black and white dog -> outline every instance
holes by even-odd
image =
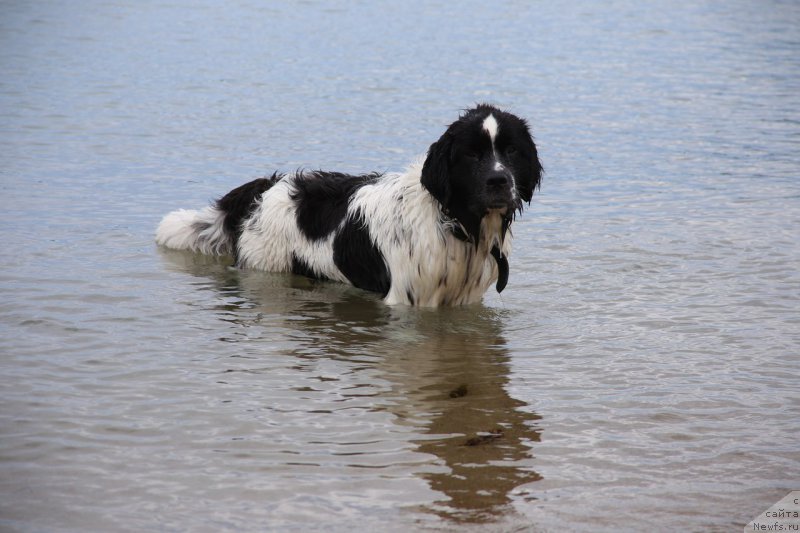
[[[313,278],[341,281],[381,294],[386,303],[426,306],[457,305],[478,302],[494,280],[499,293],[508,282],[508,257],[511,246],[509,228],[514,217],[531,198],[540,181],[542,169],[526,122],[512,114],[484,104],[464,112],[428,150],[427,157],[400,173],[353,175],[319,171],[300,171],[258,179],[234,189],[211,206],[201,210],[177,210],[164,217],[157,230],[156,241],[163,246],[210,254],[231,254],[240,267],[279,272],[291,272]]]

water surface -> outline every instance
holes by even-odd
[[[800,485],[800,314],[800,10],[794,2],[677,2],[646,8],[634,1],[579,2],[559,7],[520,2],[472,3],[459,8],[431,2],[263,5],[177,2],[0,2],[0,381],[0,528],[14,531],[515,530],[735,530]],[[290,276],[234,270],[227,262],[156,249],[152,234],[161,216],[171,209],[199,207],[243,182],[278,169],[399,170],[427,149],[462,108],[479,101],[496,103],[530,119],[547,173],[531,207],[515,224],[510,283],[502,295],[488,293],[482,305],[440,310],[389,308],[357,289]]]

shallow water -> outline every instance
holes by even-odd
[[[250,3],[175,2],[0,3],[0,354],[0,529],[26,531],[190,531],[482,529],[497,530],[735,530],[800,485],[800,242],[800,8],[793,2],[675,2],[645,9],[636,2],[578,2],[559,8],[525,3],[474,3],[456,10],[446,3],[372,3],[342,7],[311,2],[265,7]],[[437,311],[385,307],[373,296],[345,286],[280,275],[237,271],[220,261],[157,249],[151,240],[160,216],[176,207],[199,207],[243,182],[276,169],[398,170],[427,149],[460,109],[478,101],[492,101],[530,119],[547,173],[540,193],[515,225],[510,284],[502,295],[488,293],[483,305]]]

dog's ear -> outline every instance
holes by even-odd
[[[535,189],[540,186],[543,169],[539,159],[535,143],[531,140],[530,166],[526,170],[525,174],[517,181],[517,189],[521,199],[530,204]]]
[[[446,210],[449,205],[452,193],[450,179],[451,151],[452,141],[446,132],[439,140],[430,146],[427,156],[424,162],[421,174],[421,183]]]

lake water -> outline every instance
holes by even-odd
[[[12,531],[565,531],[735,531],[800,484],[800,6],[792,1],[677,1],[646,6],[631,0],[542,4],[530,2],[382,2],[324,3],[64,1],[0,2],[0,529]],[[386,307],[372,295],[338,284],[233,269],[225,262],[157,249],[152,241],[157,222],[170,209],[199,207],[244,182],[277,169],[400,170],[430,145],[464,107],[489,101],[530,119],[546,172],[541,191],[516,225],[509,286],[475,307],[433,310]]]

